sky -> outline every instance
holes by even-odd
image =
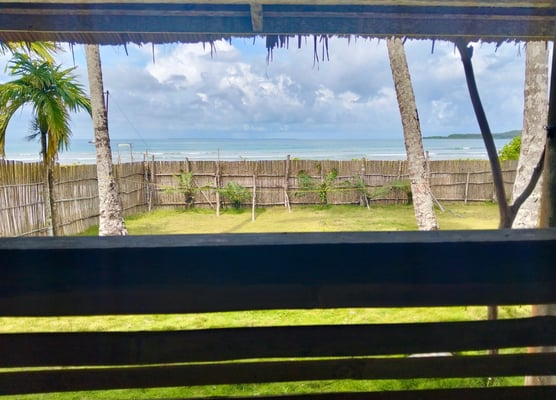
[[[403,134],[385,41],[360,39],[330,39],[328,46],[329,59],[322,59],[322,49],[319,43],[318,62],[314,60],[312,38],[299,49],[294,39],[288,49],[275,49],[269,61],[264,38],[250,39],[234,38],[231,42],[221,41],[215,43],[213,48],[201,44],[144,46],[128,45],[127,50],[120,46],[102,46],[101,54],[105,90],[109,91],[109,129],[111,138],[126,139],[222,137],[227,138],[402,138]],[[469,98],[460,57],[451,42],[435,42],[427,41],[407,40],[405,47],[422,129],[423,136],[479,132]],[[521,129],[522,121],[525,51],[522,44],[506,43],[497,48],[494,44],[475,43],[473,61],[480,93],[493,133]],[[76,66],[75,73],[88,92],[87,72],[83,46],[78,45],[57,56],[57,62],[68,67]],[[30,132],[30,107],[13,117],[8,129],[7,140],[20,140]],[[74,138],[93,139],[92,123],[87,113],[73,114],[71,125]],[[0,71],[0,83],[12,79],[2,67]],[[0,65],[7,65],[9,55],[0,56]]]

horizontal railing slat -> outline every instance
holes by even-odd
[[[0,315],[8,316],[133,314],[142,313],[177,313],[260,309],[411,306],[556,303],[556,269],[552,266],[556,255],[556,228],[547,230],[377,233],[226,235],[197,235],[113,238],[4,239],[0,241],[0,259],[9,261],[0,265]]]
[[[509,305],[556,303],[556,288],[548,282],[530,284],[484,285],[455,285],[391,284],[371,285],[357,284],[328,286],[310,285],[254,285],[248,286],[236,285],[232,287],[185,284],[178,288],[123,288],[118,290],[72,291],[54,291],[31,295],[21,294],[4,297],[0,296],[0,316],[38,316],[148,314],[182,314],[206,312],[281,309],[316,309],[363,307],[394,307],[465,306],[494,304]]]
[[[0,239],[0,269],[0,316],[38,316],[182,313],[242,310],[463,305],[556,303],[556,229],[527,231],[438,232],[232,235],[107,238]],[[556,374],[556,353],[491,356],[402,357],[407,354],[548,346],[556,344],[556,315],[508,320],[352,325],[248,327],[176,331],[10,333],[0,334],[0,367],[16,369],[0,371],[0,394],[19,394],[57,391],[346,379],[394,379],[545,375]],[[373,393],[336,393],[263,397],[267,399],[456,399],[507,399],[556,398],[556,387],[514,387]],[[41,370],[18,370],[29,367],[45,367]],[[367,357],[401,355],[393,358],[371,358]]]
[[[379,379],[457,378],[474,377],[541,375],[556,374],[556,352],[547,354],[517,354],[494,356],[451,357],[344,359],[332,360],[287,361],[230,363],[136,367],[80,369],[61,369],[2,373],[0,381],[0,394],[23,394],[32,393],[114,389],[164,387],[229,384],[308,381],[350,379],[362,380]]]
[[[486,321],[353,325],[300,326],[234,328],[180,331],[37,333],[0,334],[0,366],[7,367],[81,365],[127,365],[190,362],[218,361],[259,358],[367,356],[490,349],[551,345],[556,344],[556,317],[536,317],[521,319]]]

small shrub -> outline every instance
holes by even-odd
[[[499,158],[501,161],[512,160],[518,160],[520,155],[521,140],[521,136],[516,136],[499,151]]]
[[[194,196],[195,192],[195,187],[193,182],[194,176],[192,172],[185,172],[181,169],[179,174],[175,175],[178,181],[177,187],[165,187],[164,190],[167,193],[181,193],[184,197],[184,204],[188,209],[193,207],[195,198]]]
[[[370,196],[370,198],[379,198],[387,196],[391,191],[396,190],[400,191],[406,194],[407,198],[407,204],[412,204],[412,198],[411,185],[409,180],[405,179],[406,180],[395,180],[375,189]]]
[[[237,210],[241,208],[242,204],[250,198],[250,194],[248,190],[244,187],[234,182],[229,182],[228,184],[219,190],[220,195],[222,196],[230,202],[232,207]]]
[[[328,193],[337,188],[336,183],[338,173],[337,169],[332,168],[319,184],[313,178],[304,171],[300,171],[298,174],[298,182],[300,190],[294,194],[297,196],[301,196],[306,194],[309,192],[317,192],[319,196],[320,205],[328,205]],[[320,164],[315,164],[320,171],[321,166]]]

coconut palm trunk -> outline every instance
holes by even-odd
[[[556,227],[556,55],[553,50],[552,61],[552,73],[550,91],[550,96],[547,127],[548,133],[546,141],[544,171],[541,200],[540,227],[545,228],[552,228]],[[533,315],[549,315],[556,316],[556,304],[537,305],[533,310]],[[556,376],[539,376],[526,383],[537,385],[556,385]],[[550,346],[546,347],[541,347],[539,350],[543,352],[556,352],[556,346]]]
[[[43,197],[43,201],[45,212],[45,222],[48,236],[53,236],[57,235],[57,230],[54,222],[55,218],[54,216],[55,212],[53,206],[55,201],[53,191],[53,177],[52,164],[47,155],[47,135],[41,131],[40,136],[41,150],[44,172]]]
[[[408,169],[414,208],[417,224],[419,230],[437,230],[438,228],[426,165],[419,119],[409,71],[402,40],[398,38],[390,38],[386,40],[390,62],[403,128],[408,165]]]
[[[104,102],[104,94],[99,45],[85,45],[88,74],[96,151],[97,172],[99,199],[99,236],[116,236],[127,235],[127,230],[124,222],[120,197],[114,173],[108,128],[107,115]]]
[[[548,51],[546,42],[539,41],[526,43],[526,55],[523,126],[521,145],[516,177],[513,188],[512,199],[518,198],[528,184],[539,159],[544,151],[546,140],[546,132],[545,128],[548,114]],[[521,206],[517,213],[511,228],[538,228],[542,180],[540,179],[530,196]]]
[[[547,100],[548,86],[548,51],[546,42],[527,42],[526,49],[523,130],[522,132],[520,154],[512,196],[515,200],[526,187],[539,159],[544,151],[546,140],[546,132],[545,127],[548,116]],[[539,223],[542,182],[542,177],[528,199],[522,204],[515,217],[512,228],[537,228]],[[540,305],[532,305],[532,316],[544,315],[550,306]],[[541,383],[538,377],[526,376],[525,385],[533,385]],[[536,352],[539,348],[530,348],[529,352]]]

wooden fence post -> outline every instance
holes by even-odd
[[[216,165],[215,182],[216,207],[216,216],[220,216],[220,191],[219,193],[220,185],[220,162],[218,158]]]
[[[253,173],[252,182],[252,223],[256,222],[255,221],[255,217],[256,199],[256,177],[257,175],[256,166],[255,169]]]
[[[152,155],[150,171],[150,180],[151,184],[150,185],[149,198],[148,211],[150,212],[152,208],[153,204],[153,198],[155,195],[155,188],[157,184],[157,182],[155,182],[155,164],[154,160],[156,156]]]
[[[401,177],[402,165],[402,160],[399,160],[398,165],[398,172],[396,180],[399,181],[400,181]],[[398,197],[399,190],[395,190],[396,195],[395,200],[395,204],[398,204],[399,200],[399,195]]]
[[[285,162],[285,166],[284,187],[284,203],[285,207],[287,207],[289,212],[291,212],[291,207],[288,193],[289,185],[290,163],[290,155],[288,154],[286,159]]]
[[[362,186],[360,196],[360,201],[362,205],[364,201],[364,203],[368,210],[369,208],[370,210],[370,205],[368,196],[367,195],[367,186],[365,178],[366,174],[366,159],[367,158],[363,157],[360,172],[360,178]],[[363,200],[363,201],[362,203],[361,200]]]
[[[470,178],[470,173],[469,171],[467,172],[465,188],[464,199],[464,204],[467,204],[468,200],[468,194]]]

